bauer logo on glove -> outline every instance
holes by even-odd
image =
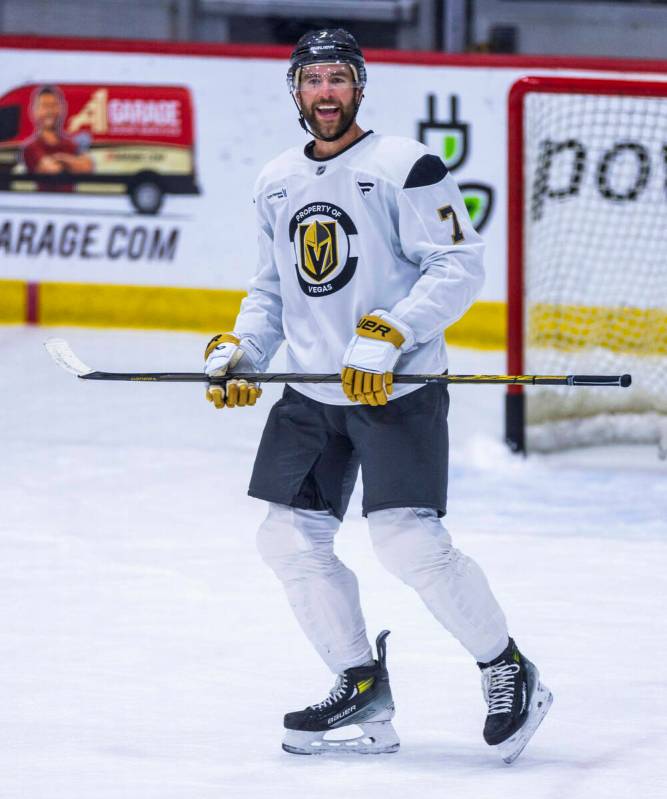
[[[393,343],[398,349],[404,342],[405,338],[399,331],[383,322],[382,319],[372,315],[368,315],[361,318],[357,324],[357,334],[379,339]]]
[[[413,348],[415,338],[411,328],[384,310],[376,310],[360,319],[355,330],[355,334],[349,344],[343,357],[342,383],[343,391],[351,401],[374,406],[387,404],[389,395],[393,392],[393,370],[401,354]]]

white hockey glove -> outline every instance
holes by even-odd
[[[208,344],[205,351],[206,360],[204,370],[209,377],[223,377],[237,366],[245,356],[244,371],[254,371],[255,368],[240,345],[239,339],[231,333],[217,334]],[[214,404],[215,408],[253,406],[261,395],[262,391],[256,384],[243,380],[228,379],[226,385],[216,384],[209,384],[206,393],[206,399]]]
[[[387,404],[389,396],[393,390],[393,369],[401,354],[414,346],[415,340],[414,334],[408,326],[387,312],[380,309],[362,317],[358,322],[355,333],[348,346],[343,357],[342,384],[344,392],[350,400],[374,406]]]

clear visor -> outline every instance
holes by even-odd
[[[343,91],[347,89],[364,88],[359,81],[357,70],[354,65],[344,62],[334,62],[308,65],[296,70],[294,76],[293,90],[305,93],[314,93],[326,86],[335,91]]]

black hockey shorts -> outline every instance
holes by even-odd
[[[364,405],[338,406],[316,402],[286,385],[282,398],[271,409],[258,450],[248,493],[253,497],[298,508],[328,511],[342,521],[361,465],[363,483],[362,511],[364,516],[375,510],[397,507],[432,507],[442,516],[446,511],[448,460],[448,438],[447,419],[449,397],[446,385],[428,384],[405,396],[390,401],[387,405],[374,407]]]

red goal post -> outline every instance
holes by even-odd
[[[508,374],[521,374],[537,369],[540,373],[605,371],[599,359],[613,371],[639,373],[626,397],[607,397],[606,390],[588,389],[580,396],[527,392],[520,386],[510,386],[506,395],[505,440],[513,451],[560,449],[567,446],[629,440],[664,442],[667,435],[667,256],[667,82],[566,77],[527,77],[516,82],[508,95]],[[534,420],[540,432],[533,442],[528,431]],[[623,418],[626,428],[617,433],[616,424]],[[554,432],[563,431],[562,442]]]

